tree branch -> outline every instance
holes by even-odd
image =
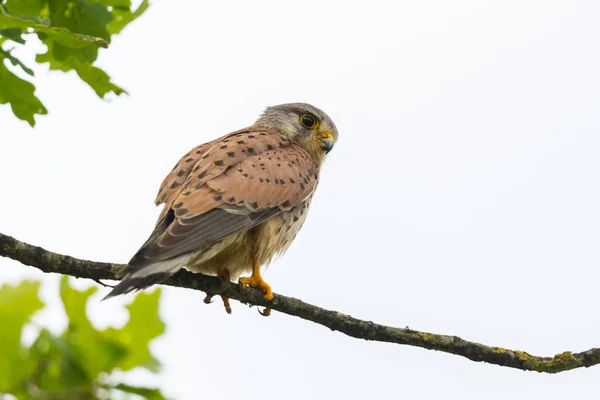
[[[203,291],[212,295],[221,295],[250,304],[269,307],[280,312],[314,322],[352,337],[368,340],[415,346],[462,356],[474,361],[487,363],[524,370],[553,373],[600,364],[600,348],[594,348],[580,353],[564,352],[553,357],[538,357],[519,350],[510,350],[467,341],[456,336],[442,335],[386,326],[354,318],[348,315],[314,306],[297,299],[275,294],[272,301],[263,300],[263,293],[254,289],[240,289],[238,284],[224,281],[219,278],[181,271],[163,284]],[[115,279],[115,273],[123,265],[83,260],[51,252],[39,247],[30,245],[9,236],[0,233],[0,256],[7,257],[48,273],[53,272],[91,280],[108,279]]]

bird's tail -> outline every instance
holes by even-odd
[[[122,294],[125,294],[134,291],[141,290],[155,284],[161,283],[171,277],[181,269],[189,259],[191,255],[184,255],[171,259],[157,262],[147,265],[132,272],[126,274],[117,285],[113,288],[111,292],[102,299],[103,300]]]

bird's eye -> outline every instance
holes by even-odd
[[[305,114],[300,117],[300,121],[303,126],[309,129],[313,129],[317,128],[318,124],[318,122],[315,117],[309,114]]]

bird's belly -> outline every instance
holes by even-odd
[[[185,268],[193,272],[209,275],[221,275],[226,269],[232,281],[236,281],[242,274],[252,270],[252,262],[250,248],[250,243],[247,231],[231,235],[212,245],[196,253],[187,264]]]
[[[309,204],[308,200],[287,211],[285,211],[256,227],[257,256],[258,262],[262,265],[270,263],[274,256],[279,255],[286,251],[292,243],[303,224],[306,218]]]
[[[275,255],[283,253],[291,244],[306,219],[309,203],[309,199],[293,208],[277,215],[249,230],[231,235],[195,254],[188,262],[186,268],[191,271],[211,275],[220,275],[226,270],[232,281],[236,281],[242,275],[249,274],[252,270],[254,256],[260,265],[269,264]]]

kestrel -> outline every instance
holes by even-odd
[[[233,281],[238,280],[242,288],[248,286],[260,289],[268,301],[274,296],[271,288],[262,278],[260,268],[288,248],[303,224],[319,179],[320,167],[337,140],[338,134],[333,121],[321,110],[309,104],[293,103],[268,107],[253,125],[196,147],[182,157],[162,183],[155,201],[156,205],[165,204],[154,229],[149,238],[118,275],[121,280],[105,298],[152,286],[164,281],[184,267],[191,271],[220,277]],[[228,299],[223,299],[228,313],[230,309]],[[250,277],[239,277],[250,272]]]

